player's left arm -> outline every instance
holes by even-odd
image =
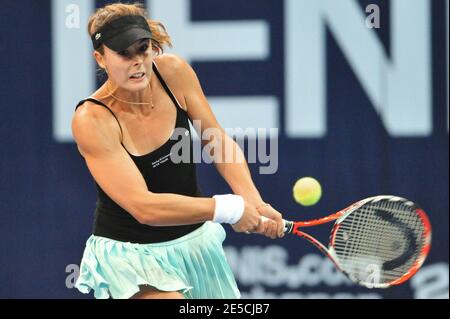
[[[262,222],[256,232],[263,233],[273,238],[277,236],[281,237],[284,235],[282,218],[281,214],[270,206],[265,206],[263,200],[252,179],[245,156],[237,143],[230,137],[226,133],[217,120],[205,96],[198,78],[195,72],[190,65],[179,57],[172,56],[173,62],[176,66],[177,71],[176,84],[181,90],[186,108],[191,121],[200,121],[202,127],[196,128],[198,135],[202,137],[202,145],[207,148],[208,152],[211,156],[218,171],[228,184],[235,194],[241,195],[250,203],[259,209],[260,214],[269,218],[273,221]],[[276,228],[270,225],[274,220],[276,224]],[[273,231],[268,230],[272,227]]]

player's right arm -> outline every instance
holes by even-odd
[[[97,183],[108,196],[136,219],[139,223],[156,226],[186,225],[198,223],[214,219],[215,202],[214,198],[204,198],[192,197],[175,194],[150,193],[143,177],[133,161],[121,144],[121,135],[118,123],[107,109],[87,101],[86,103],[78,108],[74,115],[72,122],[72,132],[80,153],[84,158],[90,172]],[[258,222],[259,214],[246,204],[246,211],[244,215],[248,225],[244,230],[252,230]]]
[[[182,196],[174,194],[156,194],[149,191],[145,181],[137,167],[121,144],[121,135],[119,126],[117,122],[107,109],[87,101],[75,112],[72,122],[72,132],[80,152],[84,158],[90,172],[97,183],[110,198],[128,212],[138,221],[143,224],[156,225],[173,225],[192,224],[212,219],[214,211],[214,200],[210,198],[197,198]]]

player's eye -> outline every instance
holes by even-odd
[[[118,54],[125,57],[129,57],[130,56],[130,52],[128,50],[125,50],[118,52]]]

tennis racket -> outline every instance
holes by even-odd
[[[355,283],[370,288],[385,288],[403,283],[409,279],[417,272],[424,262],[431,246],[431,225],[425,212],[414,203],[406,199],[394,196],[376,196],[359,201],[336,213],[320,219],[307,221],[285,221],[285,233],[293,234],[306,239],[318,248],[333,261],[337,268],[343,272]],[[303,228],[324,224],[335,220],[330,236],[328,248],[310,235],[302,231]]]

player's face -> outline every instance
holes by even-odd
[[[136,42],[125,50],[118,52],[112,50],[105,46],[104,47],[104,51],[103,60],[106,67],[109,79],[115,83],[120,87],[126,90],[134,92],[140,91],[148,87],[152,72],[152,65],[153,57],[150,39],[143,39]]]

